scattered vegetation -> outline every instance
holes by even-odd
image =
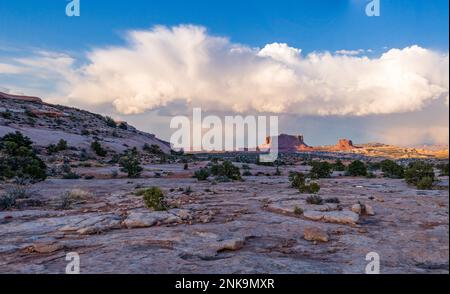
[[[344,165],[340,159],[337,159],[333,165],[332,167],[334,171],[344,171],[346,170],[346,166]]]
[[[108,116],[106,116],[105,119],[106,125],[109,127],[116,128],[117,126],[117,122],[116,124],[115,120]]]
[[[164,194],[162,190],[160,188],[156,187],[152,187],[147,189],[142,189],[136,192],[137,197],[138,196],[142,196],[145,204],[146,206],[147,207],[156,211],[162,211],[167,210],[167,206],[164,200]]]
[[[405,181],[409,184],[415,185],[419,189],[425,190],[432,189],[433,183],[435,180],[435,176],[434,171],[432,165],[422,161],[415,161],[417,162],[410,163],[406,169],[404,173],[405,177]]]
[[[363,162],[359,160],[355,160],[348,166],[347,170],[347,174],[351,176],[367,176],[367,167]]]
[[[39,158],[37,156],[35,152],[32,148],[32,142],[29,138],[24,136],[19,131],[14,133],[9,133],[0,139],[0,179],[10,179],[15,177],[28,178],[35,182],[44,180],[47,176],[46,170],[47,168],[44,162]]]
[[[302,215],[304,211],[303,210],[301,207],[297,206],[295,206],[293,211],[294,213],[294,214],[298,215]]]
[[[382,171],[384,176],[390,178],[394,178],[399,179],[404,177],[404,169],[402,166],[391,160],[385,159],[387,160],[383,160],[380,164],[380,167]]]
[[[97,140],[96,140],[91,143],[91,149],[95,152],[97,156],[104,157],[107,155],[107,151],[102,147],[101,143]]]
[[[210,173],[208,169],[206,168],[201,168],[195,172],[193,177],[200,181],[206,181],[210,175]]]
[[[300,193],[317,194],[320,190],[320,186],[317,182],[312,182],[308,184],[306,182],[306,178],[304,174],[297,172],[293,172],[289,175],[289,179],[291,183],[291,187],[298,189]]]
[[[8,210],[15,207],[17,202],[17,199],[24,199],[29,198],[29,192],[26,186],[18,184],[14,185],[6,188],[4,193],[0,196],[0,210]]]
[[[47,146],[47,150],[48,154],[53,154],[58,152],[61,151],[67,150],[68,146],[67,141],[63,140],[65,139],[60,139],[58,143],[55,145],[56,144],[51,144]]]
[[[312,167],[310,174],[311,178],[316,178],[314,179],[323,178],[328,178],[331,176],[332,172],[332,166],[331,164],[327,162],[318,161],[314,161],[311,163]]]
[[[121,171],[122,171],[127,173],[129,178],[135,178],[139,177],[143,169],[140,165],[140,156],[138,151],[137,148],[134,148],[129,150],[120,158],[119,163],[121,167]]]
[[[449,163],[441,163],[436,166],[440,171],[440,176],[449,176]]]
[[[221,177],[226,178],[232,180],[242,180],[239,168],[235,166],[229,161],[225,161],[221,164],[217,163],[212,165],[210,169],[211,174],[217,177]]]

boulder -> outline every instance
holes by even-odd
[[[141,228],[150,227],[156,225],[157,223],[168,224],[177,222],[181,220],[181,218],[165,211],[150,211],[146,212],[131,212],[128,216],[122,223],[125,227],[130,228]]]
[[[362,205],[358,203],[359,204],[354,204],[351,209],[352,211],[353,212],[359,215],[361,215],[363,209]]]
[[[306,227],[304,230],[304,239],[310,241],[328,242],[329,241],[329,237],[327,233],[323,230],[317,227]]]
[[[327,212],[313,211],[305,211],[303,215],[305,218],[310,220],[317,221],[321,221],[333,223],[346,224],[352,225],[356,224],[359,219],[359,215],[351,211],[331,211]]]

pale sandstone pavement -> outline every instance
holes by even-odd
[[[0,273],[65,273],[65,253],[78,252],[81,258],[81,273],[364,273],[367,252],[377,252],[381,257],[381,273],[449,273],[449,257],[448,190],[418,191],[409,187],[401,180],[353,178],[342,177],[320,180],[322,188],[319,194],[324,198],[337,197],[341,200],[340,210],[333,204],[318,206],[304,204],[306,196],[288,187],[287,170],[283,169],[284,177],[247,177],[245,182],[221,183],[214,185],[186,177],[176,178],[65,180],[51,179],[34,186],[34,197],[46,200],[46,206],[20,211],[0,211]],[[143,207],[142,199],[132,194],[136,187],[159,186],[166,191],[170,204],[178,207],[165,212],[154,213]],[[87,190],[92,196],[67,211],[51,208],[63,193],[74,188]],[[371,207],[376,215],[358,215],[351,211],[353,205],[359,201]],[[189,187],[194,191],[190,196],[177,189]],[[271,168],[254,166],[252,172],[270,170]],[[298,215],[293,211],[296,206],[304,210],[304,215]],[[168,167],[157,165],[158,170]],[[333,218],[323,218],[330,213]]]

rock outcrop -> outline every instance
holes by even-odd
[[[6,99],[10,99],[22,101],[39,103],[43,103],[42,99],[37,97],[29,96],[16,95],[0,92],[0,98]]]
[[[311,151],[314,149],[307,145],[304,141],[303,135],[296,136],[284,134],[281,134],[277,137],[278,141],[278,152],[292,152],[307,151]],[[267,137],[265,144],[259,146],[259,150],[270,150],[273,146],[273,137]]]

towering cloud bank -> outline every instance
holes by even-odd
[[[189,104],[211,110],[229,110],[239,112],[249,111],[317,115],[362,115],[395,113],[421,110],[430,100],[442,98],[448,99],[449,56],[416,46],[390,50],[377,58],[342,54],[314,53],[303,56],[301,50],[278,43],[268,44],[262,50],[232,43],[226,39],[209,35],[203,26],[181,26],[170,28],[160,26],[147,31],[135,31],[128,33],[126,46],[92,50],[88,57],[89,63],[78,71],[78,75],[72,82],[70,97],[89,104],[112,103],[119,112],[126,114],[139,113],[165,105],[177,100],[183,100]]]

